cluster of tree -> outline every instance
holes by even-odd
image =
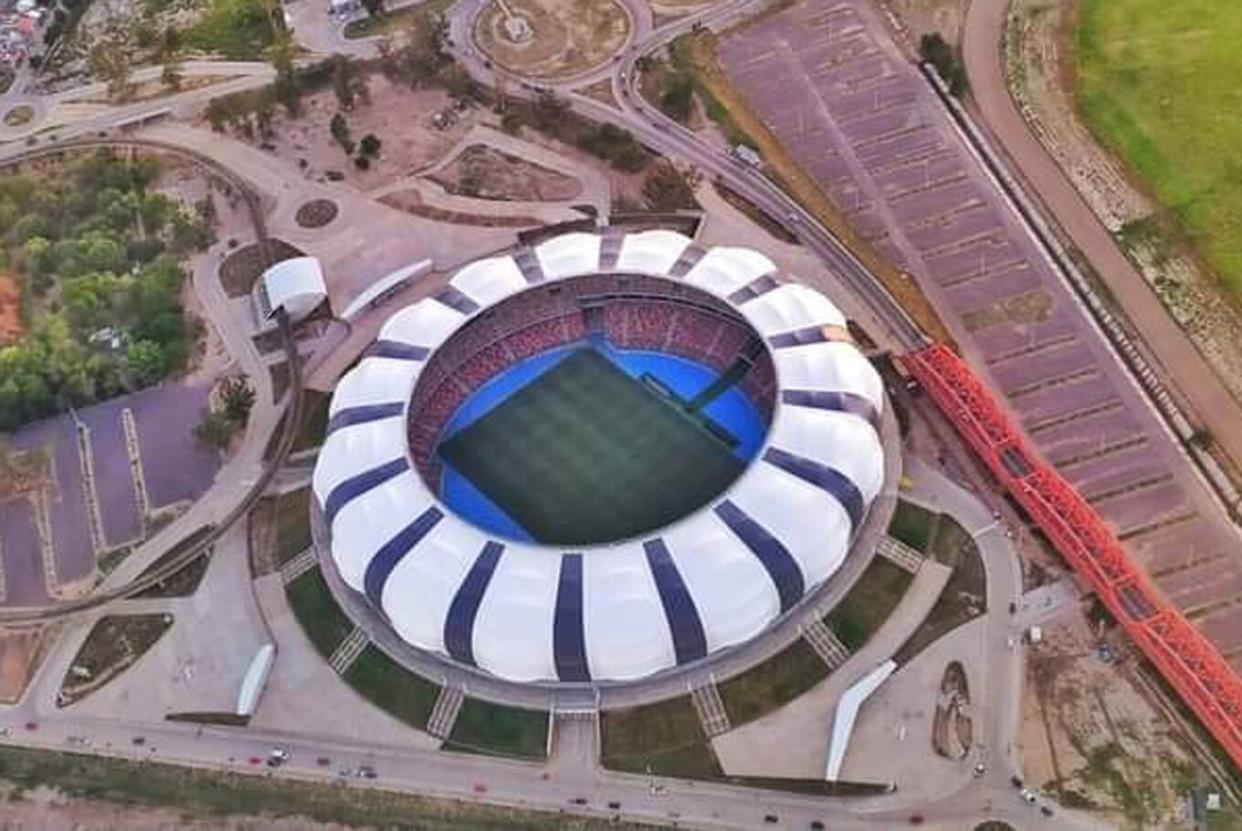
[[[637,142],[629,131],[610,123],[606,123],[598,126],[587,127],[579,132],[576,141],[579,147],[608,162],[614,169],[625,172],[636,172],[642,170],[650,160],[650,154]]]
[[[44,32],[43,41],[46,46],[50,46],[61,37],[73,31],[89,3],[89,0],[60,0],[52,14],[52,19]]]
[[[211,243],[212,210],[202,207],[196,218],[171,199],[149,189],[159,172],[154,159],[122,160],[103,153],[50,176],[13,175],[0,182],[0,258],[20,278],[21,312],[28,331],[19,342],[0,348],[0,431],[145,386],[186,365],[199,333],[188,321],[180,302],[184,256]]]
[[[257,136],[264,140],[271,137],[276,108],[280,106],[293,118],[301,113],[301,96],[332,83],[338,62],[346,59],[331,58],[298,67],[292,65],[292,51],[287,54],[277,50],[277,81],[261,89],[232,93],[211,99],[206,106],[205,115],[213,130],[221,132],[230,127],[239,130],[248,140]],[[353,85],[354,94],[359,95],[357,85]]]
[[[255,400],[255,392],[243,377],[235,376],[224,380],[219,389],[219,408],[208,410],[194,430],[196,441],[204,446],[221,450],[226,449],[236,431],[244,427]]]
[[[687,123],[693,111],[693,98],[695,90],[694,78],[690,73],[680,70],[670,72],[666,77],[659,101],[659,108],[667,115],[680,123]]]
[[[441,15],[425,11],[413,15],[409,24],[395,36],[387,38],[378,45],[380,69],[389,79],[406,84],[414,88],[433,85],[441,86],[451,95],[457,98],[477,98],[479,93],[477,86],[471,77],[456,64],[452,56],[447,50],[449,31],[447,20]]]
[[[694,197],[703,175],[695,168],[690,166],[681,167],[666,159],[662,158],[655,162],[647,173],[642,190],[646,209],[655,212],[669,212],[685,209],[696,209],[700,207]]]
[[[353,161],[360,170],[369,168],[371,160],[377,156],[381,147],[381,140],[373,134],[368,133],[357,143],[352,139],[351,132],[348,122],[343,113],[338,112],[333,117],[330,123],[330,131],[332,136],[342,148],[347,155],[353,155],[356,148],[358,152]]]
[[[948,86],[950,94],[959,97],[968,90],[967,76],[955,49],[937,32],[922,35],[920,39],[919,50],[921,59],[933,65]]]

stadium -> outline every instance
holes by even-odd
[[[800,604],[840,568],[885,479],[879,427],[885,404],[881,379],[848,335],[845,317],[825,296],[803,285],[779,281],[774,264],[758,251],[729,247],[707,248],[664,229],[620,234],[611,229],[602,234],[572,233],[463,267],[443,290],[392,315],[360,362],[339,381],[330,404],[328,432],[313,475],[324,564],[408,646],[507,681],[571,684],[632,681],[684,666],[755,638]]]

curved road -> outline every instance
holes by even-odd
[[[963,55],[973,97],[984,123],[1024,179],[1027,191],[1037,194],[1046,211],[1095,269],[1145,345],[1145,357],[1161,370],[1161,381],[1178,395],[1236,464],[1242,467],[1242,405],[1228,390],[1186,334],[1172,318],[1151,287],[1121,251],[1112,236],[1032,131],[1011,99],[1005,79],[1001,46],[1009,5],[1008,1],[970,2],[964,26]]]

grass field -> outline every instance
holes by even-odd
[[[690,698],[685,696],[651,705],[625,710],[612,710],[601,713],[601,764],[608,769],[638,773],[646,772],[683,778],[709,779],[721,776],[721,768],[702,729]]]
[[[825,623],[851,652],[855,652],[862,647],[875,631],[888,617],[900,601],[913,576],[884,558],[876,557],[849,591],[824,619]]]
[[[440,686],[404,669],[377,647],[369,644],[343,675],[347,683],[370,702],[396,718],[418,729],[424,729],[440,691]]]
[[[466,697],[444,749],[532,759],[546,759],[548,721],[548,712],[501,706],[477,699]]]
[[[1235,297],[1242,298],[1242,162],[1237,161],[1242,138],[1242,18],[1236,0],[1082,0],[1075,42],[1076,102],[1085,123],[1103,144],[1117,154],[1148,188],[1212,270]]]
[[[319,653],[326,657],[330,656],[353,629],[353,624],[338,606],[317,566],[298,577],[285,587],[288,600],[294,614]]]
[[[622,539],[666,524],[708,501],[740,473],[744,465],[718,440],[596,352],[580,349],[442,445],[440,454],[541,543],[570,545]]]
[[[784,650],[761,663],[719,685],[719,691],[731,724],[737,726],[758,718],[799,697],[829,675],[829,668],[805,640],[799,639]]]

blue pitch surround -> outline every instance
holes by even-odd
[[[568,345],[533,356],[515,364],[477,389],[448,420],[440,436],[441,442],[469,426],[556,365],[573,351],[588,345],[635,379],[649,373],[682,398],[688,400],[709,385],[719,374],[715,369],[684,358],[657,352],[619,349],[596,340]],[[512,540],[533,542],[531,535],[452,466],[444,462],[439,497],[453,510],[484,530]],[[767,429],[755,407],[737,386],[728,389],[704,408],[701,413],[739,441],[733,454],[744,462],[753,459],[762,445]]]

